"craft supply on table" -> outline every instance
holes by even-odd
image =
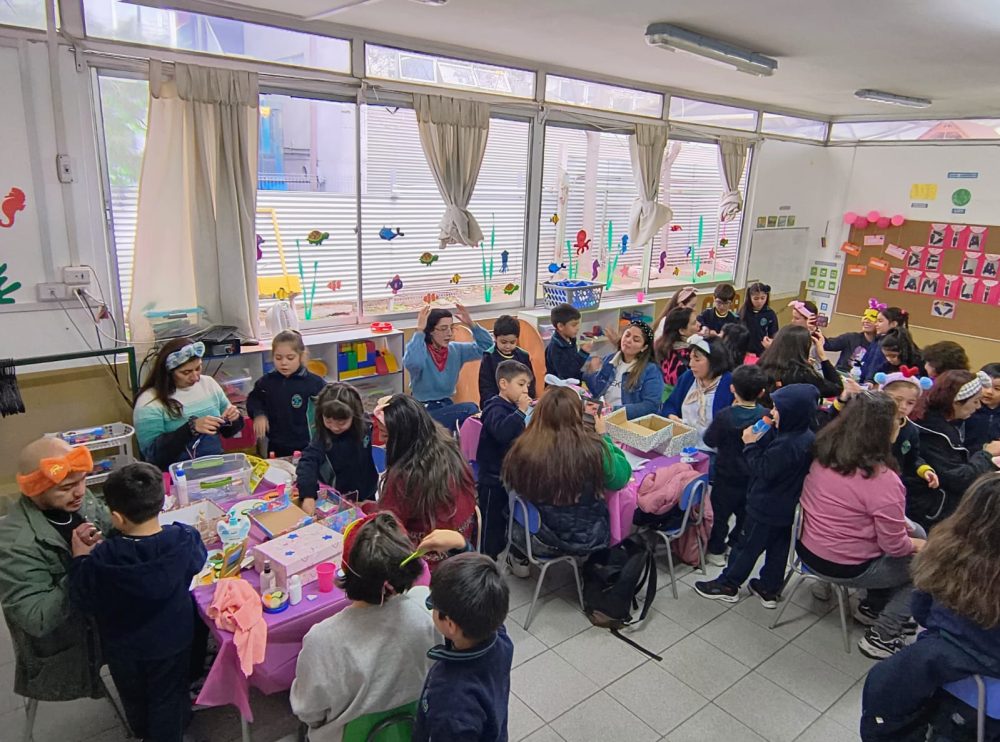
[[[269,561],[279,587],[286,589],[288,585],[288,580],[293,574],[298,574],[303,585],[317,580],[317,566],[324,562],[339,562],[343,551],[343,538],[341,534],[317,523],[311,523],[297,530],[253,547],[254,565],[258,573],[263,571],[265,561]]]
[[[262,595],[274,591],[277,583],[275,574],[272,569],[270,561],[265,559],[263,565],[263,570],[260,576],[260,590]]]
[[[261,598],[262,606],[265,613],[272,614],[279,613],[287,609],[290,603],[289,594],[285,591],[277,589],[261,593]]]
[[[214,502],[207,500],[202,500],[174,510],[161,512],[157,518],[162,525],[168,525],[175,522],[183,523],[192,527],[198,531],[205,545],[219,543],[217,525],[225,516],[225,514]]]
[[[178,481],[178,473],[183,472],[182,478],[186,478],[186,491],[190,502],[206,499],[217,502],[237,500],[249,497],[252,491],[251,484],[252,468],[247,456],[241,453],[227,453],[219,455],[203,457],[176,463],[170,465],[170,472],[175,485]]]
[[[296,605],[302,601],[302,583],[300,575],[296,574],[290,577],[288,583],[288,591],[289,603],[292,605]]]
[[[291,501],[291,497],[283,484],[275,492],[273,497],[265,498],[266,506],[256,508],[249,513],[250,517],[260,528],[269,539],[289,533],[303,526],[314,522],[314,518],[306,513],[299,507]]]
[[[331,592],[334,587],[334,579],[336,571],[336,566],[331,562],[324,562],[317,565],[315,569],[319,592]]]

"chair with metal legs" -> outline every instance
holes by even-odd
[[[38,706],[39,702],[37,699],[25,698],[25,705],[26,721],[24,731],[22,737],[22,742],[34,742],[33,731],[37,716]],[[126,719],[122,710],[114,699],[103,675],[100,680],[105,697],[112,706],[119,721],[128,739],[134,739],[135,737]]]
[[[671,578],[671,586],[673,597],[678,598],[673,558],[671,544],[682,537],[689,528],[693,528],[699,551],[699,567],[702,573],[706,575],[705,558],[705,550],[700,531],[704,512],[703,503],[709,482],[706,474],[692,481],[686,486],[681,496],[679,507],[685,513],[679,527],[668,529],[651,528],[651,532],[663,540],[666,546],[669,573]]]

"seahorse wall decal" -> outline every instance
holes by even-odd
[[[9,228],[14,225],[15,217],[16,213],[25,209],[26,203],[25,193],[20,189],[13,186],[0,204],[0,209],[5,219],[0,219],[0,227]]]

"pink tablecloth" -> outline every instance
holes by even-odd
[[[645,476],[657,470],[679,462],[681,456],[667,456],[646,454],[629,448],[628,452],[648,460],[640,469],[634,471],[632,479],[623,489],[606,494],[610,517],[611,544],[617,544],[628,536],[632,528],[633,519],[637,504],[638,488]],[[707,455],[699,452],[694,468],[701,473],[708,473],[709,460]]]

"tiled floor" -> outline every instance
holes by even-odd
[[[749,596],[734,605],[700,599],[690,586],[702,575],[681,566],[678,600],[671,596],[667,574],[659,572],[660,589],[646,623],[625,635],[663,658],[655,662],[602,629],[592,627],[578,609],[570,571],[553,568],[530,631],[522,629],[535,581],[511,578],[511,613],[507,626],[515,645],[509,729],[511,742],[591,742],[598,740],[693,742],[793,742],[849,742],[857,739],[861,686],[870,663],[853,644],[851,654],[844,653],[835,604],[815,601],[806,586],[799,590],[777,630],[766,629],[774,614]],[[35,733],[35,742],[114,742],[125,739],[110,705],[99,700],[40,705]],[[296,724],[288,709],[287,693],[268,697],[255,694],[252,700],[257,720],[251,729],[254,742],[293,742]],[[13,657],[5,628],[0,631],[0,740],[19,740],[25,715],[12,691]],[[199,742],[223,742],[240,739],[239,722],[232,708],[197,711],[189,736]],[[862,634],[854,625],[852,643]],[[710,577],[720,570],[709,567]]]

